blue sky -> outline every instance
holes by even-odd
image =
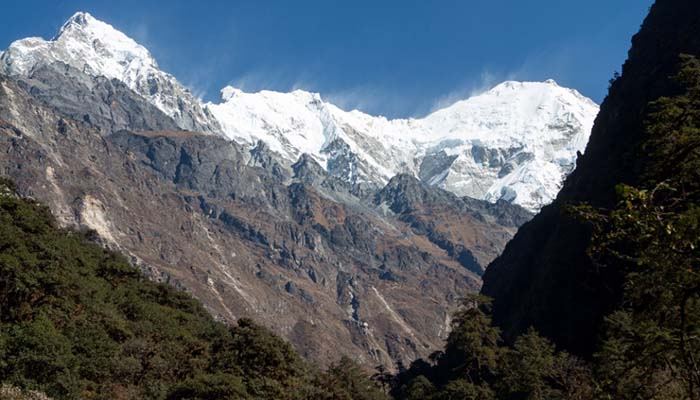
[[[609,79],[625,60],[631,37],[639,27],[653,0],[594,0],[580,1],[546,0],[461,0],[371,0],[146,1],[126,0],[110,1],[3,1],[3,23],[0,27],[0,47],[5,48],[13,40],[29,36],[52,37],[64,21],[77,10],[86,11],[111,24],[150,49],[162,68],[171,73],[205,99],[216,100],[220,89],[229,83],[250,92],[265,89],[285,91],[298,88],[318,92],[325,98],[347,109],[357,108],[371,113],[395,117],[419,116],[507,79],[528,80],[556,79],[561,85],[575,88],[600,103],[605,95]]]

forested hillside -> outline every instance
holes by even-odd
[[[239,320],[237,326],[229,327],[216,321],[190,295],[147,280],[121,256],[88,241],[94,236],[93,232],[74,232],[58,229],[48,209],[32,200],[20,198],[14,194],[11,182],[3,181],[0,187],[0,382],[27,389],[36,389],[56,399],[343,399],[382,399],[383,395],[348,358],[323,373],[301,359],[287,343],[249,320]]]

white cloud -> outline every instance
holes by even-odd
[[[490,89],[494,86],[503,81],[511,78],[498,73],[487,70],[483,70],[478,79],[470,80],[458,86],[458,88],[446,94],[439,97],[432,102],[429,112],[433,112],[451,105],[458,101],[480,94]]]

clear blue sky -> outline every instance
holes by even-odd
[[[0,47],[5,48],[13,40],[29,36],[52,37],[64,21],[77,10],[84,10],[113,25],[150,49],[162,68],[171,73],[205,99],[216,100],[223,85],[232,84],[248,91],[267,89],[285,91],[296,88],[319,92],[326,98],[348,109],[355,108],[392,117],[423,115],[436,108],[506,79],[531,80],[555,79],[562,85],[575,88],[598,102],[602,101],[610,78],[625,60],[631,37],[639,27],[653,0],[594,0],[580,1],[558,0],[434,0],[352,0],[150,1],[140,0],[89,1],[71,0],[20,1],[6,0],[2,5],[3,22],[0,26]]]

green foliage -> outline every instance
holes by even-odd
[[[435,386],[423,375],[419,375],[409,382],[407,389],[406,387],[403,391],[402,396],[408,400],[422,400],[431,399],[436,392]]]
[[[598,355],[598,375],[605,390],[613,398],[650,398],[657,399],[698,398],[700,394],[700,370],[695,362],[700,356],[700,312],[699,235],[700,209],[688,201],[688,193],[681,193],[673,188],[676,183],[670,182],[657,185],[652,191],[624,187],[620,190],[623,200],[617,209],[601,217],[605,224],[596,234],[595,258],[605,267],[623,268],[626,273],[623,306],[607,318],[604,341]]]
[[[587,399],[592,398],[592,384],[588,367],[582,362],[563,352],[557,352],[549,341],[539,336],[535,330],[531,329],[517,340],[512,348],[501,343],[499,331],[492,324],[490,314],[490,300],[482,296],[473,295],[465,299],[462,309],[456,313],[445,351],[436,353],[432,358],[433,364],[428,364],[421,360],[414,362],[408,370],[401,373],[395,378],[392,393],[398,399],[418,399],[437,400],[460,399],[526,399],[530,400]]]
[[[674,77],[681,93],[677,96],[662,97],[650,105],[651,111],[645,122],[647,137],[644,149],[651,156],[652,162],[645,176],[647,180],[646,189],[652,188],[663,182],[672,182],[672,186],[685,194],[692,195],[686,199],[694,202],[698,200],[697,195],[700,190],[700,124],[700,60],[693,56],[687,55],[682,55],[678,74]]]
[[[333,388],[330,396],[324,398],[341,400],[344,399],[379,400],[388,398],[387,396],[377,383],[366,379],[366,373],[353,361],[347,357],[342,357],[340,361],[330,367],[327,372],[323,374],[321,381],[323,386],[329,388]]]
[[[510,396],[516,396],[536,400],[560,398],[560,394],[547,383],[552,380],[555,369],[555,360],[554,347],[546,339],[541,338],[532,327],[527,333],[517,339],[512,350],[508,351],[504,358],[501,367],[502,376],[499,391]]]
[[[496,399],[492,390],[486,383],[477,384],[473,383],[466,379],[456,379],[448,382],[441,391],[438,392],[433,398],[436,400],[491,400]]]
[[[645,124],[647,136],[643,147],[651,161],[640,187],[618,186],[619,204],[614,210],[596,210],[584,205],[577,210],[592,225],[594,238],[588,252],[599,268],[615,268],[622,271],[625,277],[623,302],[618,310],[607,317],[603,340],[595,361],[595,376],[599,384],[599,397],[614,399],[700,399],[700,260],[700,62],[695,57],[683,56],[676,80],[680,89],[677,96],[662,98],[652,103]]]
[[[240,376],[224,374],[203,374],[188,379],[173,388],[168,396],[168,400],[183,399],[181,400],[198,399],[243,399],[248,397],[246,388]]]
[[[445,352],[442,358],[442,362],[451,373],[457,376],[466,376],[470,382],[480,383],[489,378],[496,370],[501,348],[498,346],[500,339],[500,331],[492,325],[488,313],[490,305],[490,299],[479,295],[471,295],[463,300],[463,307],[454,316],[452,322],[452,329],[447,341]]]
[[[243,319],[235,326],[229,327],[217,322],[190,296],[166,286],[149,282],[122,257],[85,240],[91,234],[66,231],[57,228],[47,208],[15,195],[12,186],[0,183],[0,382],[13,385],[12,393],[24,396],[19,388],[37,390],[58,399],[384,399],[384,395],[361,369],[344,364],[323,374],[306,364],[287,343],[251,321]]]
[[[517,339],[513,347],[508,349],[500,366],[500,378],[496,385],[501,398],[512,398],[534,400],[543,400],[589,398],[591,391],[590,373],[587,367],[580,361],[564,352],[556,352],[554,346],[546,339],[539,336],[535,330],[531,329]]]

